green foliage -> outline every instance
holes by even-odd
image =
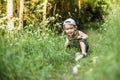
[[[71,17],[77,21],[77,24],[79,28],[83,29],[89,27],[83,27],[85,26],[89,26],[91,28],[100,28],[100,26],[96,24],[96,23],[100,22],[100,25],[104,20],[104,18],[108,15],[108,11],[110,8],[113,1],[103,0],[81,0],[81,9],[78,8],[78,0],[69,0],[71,1],[63,0],[48,0],[47,9],[47,15],[46,13],[47,18],[45,23],[43,23],[43,9],[44,3],[43,5],[43,0],[25,0],[24,3],[23,23],[23,30],[24,28],[30,30],[41,28],[40,29],[50,31],[58,33],[61,33],[63,28],[59,26],[61,26],[62,21],[69,17]],[[18,10],[18,6],[19,1],[13,0],[14,5],[12,5],[17,7],[14,7],[14,17],[18,18],[19,11]],[[0,17],[2,16],[1,14],[6,13],[5,10],[6,9],[4,4],[8,3],[7,2],[3,0],[0,2],[1,4],[0,9],[1,7],[1,12]],[[15,21],[15,27],[19,26],[18,25],[18,21]],[[94,23],[97,25],[93,25],[93,26],[89,24],[94,24]],[[93,27],[95,26],[97,26],[98,27]],[[57,13],[57,17],[56,15]],[[44,26],[44,29],[43,28]]]
[[[105,26],[104,27],[105,32],[104,30],[101,37],[102,40],[98,43],[102,44],[97,46],[99,47],[96,48],[99,48],[95,50],[97,55],[99,55],[98,63],[97,64],[94,69],[96,69],[92,72],[93,73],[88,75],[90,76],[95,76],[90,79],[93,80],[98,80],[96,79],[104,80],[108,79],[109,80],[119,80],[120,71],[119,70],[120,64],[119,66],[120,61],[118,52],[119,53],[120,52],[119,48],[120,46],[119,42],[120,36],[118,35],[120,23],[120,17],[119,19],[120,12],[119,14],[120,9],[118,5],[114,5],[113,9],[114,8],[115,9],[110,10],[113,12],[105,19],[106,22],[101,26]],[[98,40],[100,40],[99,38]]]
[[[5,34],[5,30],[7,26],[7,22],[6,24],[7,19],[4,15],[4,13],[0,19],[0,35],[4,35]]]
[[[37,24],[30,24],[26,26],[24,26],[24,30],[28,33],[32,35],[34,34],[41,35],[54,35],[60,33],[58,32],[62,33],[63,27],[62,29],[61,24],[62,23],[58,22],[58,18],[61,17],[60,15],[56,14],[56,15],[52,17],[48,17],[45,22],[41,21],[41,23]]]
[[[69,54],[65,49],[63,46],[65,45],[63,44],[61,44],[64,40],[62,36],[60,37],[55,38],[55,36],[42,36],[38,38],[34,37],[35,36],[27,37],[24,33],[24,37],[20,38],[14,37],[16,38],[11,38],[7,40],[7,38],[0,37],[0,43],[2,43],[0,47],[1,54],[0,55],[0,65],[1,63],[0,70],[0,79],[5,80],[24,80],[22,79],[29,80],[34,80],[32,79],[38,80],[40,79],[45,80],[56,76],[51,76],[56,74],[53,72],[58,72],[60,68],[64,67],[64,65],[67,65],[73,62],[72,57],[73,59],[73,54]],[[70,62],[70,63],[67,62],[71,61]],[[65,70],[61,71],[64,72],[64,71]]]

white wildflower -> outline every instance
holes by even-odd
[[[93,65],[94,63],[95,65],[98,57],[96,56],[92,58]]]
[[[8,45],[13,46],[13,44],[11,43]]]
[[[29,27],[32,27],[33,25],[34,24],[30,24]]]
[[[86,73],[86,74],[90,74],[93,70],[93,68],[90,68]]]
[[[78,64],[74,66],[73,69],[73,73],[76,74],[78,73],[78,68],[81,66]]]
[[[92,72],[93,70],[91,67],[88,71],[88,72]]]

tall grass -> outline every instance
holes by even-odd
[[[49,80],[50,77],[54,77],[53,74],[55,75],[56,74],[52,72],[55,72],[61,68],[61,66],[63,67],[68,64],[70,64],[69,61],[71,62],[71,61],[73,62],[71,54],[68,54],[63,46],[65,45],[63,44],[62,44],[64,40],[63,36],[55,38],[55,36],[47,37],[43,37],[37,38],[33,36],[33,37],[16,38],[12,38],[8,40],[4,38],[0,38],[0,44],[1,42],[0,51],[0,78],[3,80],[24,80],[22,79],[29,80],[44,80],[48,79]]]
[[[104,30],[101,36],[101,40],[102,39],[101,41],[99,36],[97,43],[99,41],[100,41],[97,49],[93,51],[95,52],[92,53],[96,53],[98,57],[98,60],[96,66],[94,68],[93,72],[90,72],[92,73],[87,76],[90,76],[86,79],[95,80],[119,80],[120,72],[119,68],[120,66],[120,57],[119,59],[120,54],[119,53],[120,51],[119,46],[120,48],[120,44],[119,42],[120,36],[118,32],[119,32],[120,22],[120,16],[119,18],[120,12],[119,14],[120,9],[116,4],[113,10],[112,10],[110,15],[107,17],[105,21],[107,21],[101,26],[103,26],[105,31]]]

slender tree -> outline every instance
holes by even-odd
[[[81,0],[78,0],[78,7],[80,11],[81,8]]]
[[[47,8],[47,4],[48,0],[44,0],[43,13],[43,22],[45,22],[46,18]]]
[[[19,11],[18,9],[19,15],[19,23],[18,30],[21,30],[23,22],[23,16],[24,4],[24,0],[19,0]]]
[[[12,30],[13,32],[14,26],[13,13],[13,0],[7,0],[7,15],[8,21],[7,26],[8,24],[8,29],[11,33]]]
[[[3,1],[0,0],[0,15],[2,11],[2,9],[1,4],[2,6],[1,2]]]

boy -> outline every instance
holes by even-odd
[[[79,50],[80,50],[82,54],[77,53],[76,56],[75,60],[77,61],[83,57],[85,57],[87,54],[88,48],[88,44],[86,40],[88,37],[89,36],[81,31],[77,30],[77,26],[75,21],[71,18],[69,18],[67,19],[63,22],[64,30],[65,31],[67,35],[65,45],[65,47],[70,47],[79,48]]]

